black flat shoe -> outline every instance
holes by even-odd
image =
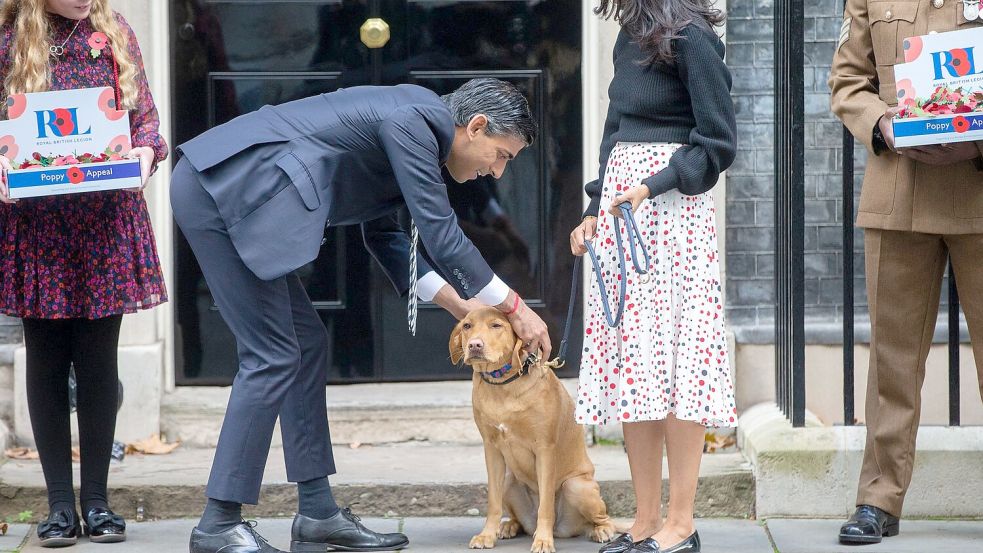
[[[221,533],[209,534],[194,528],[192,532],[189,547],[189,553],[286,553],[269,544],[255,529],[256,523],[252,521],[243,521],[238,525]]]
[[[117,515],[110,510],[104,508],[96,507],[88,510],[85,515],[85,519],[83,523],[83,533],[89,537],[91,542],[100,543],[113,543],[125,541],[126,537],[126,525],[123,517]]]
[[[50,513],[47,519],[38,525],[37,531],[41,547],[50,548],[70,546],[76,544],[79,537],[82,533],[77,513],[73,510],[62,510]]]
[[[408,545],[409,541],[405,535],[400,533],[383,534],[375,532],[362,525],[358,516],[353,514],[350,508],[346,507],[328,519],[322,520],[314,519],[298,514],[294,518],[291,534],[292,538],[290,549],[292,553],[323,553],[327,551],[358,552],[391,551],[402,549]]]
[[[839,538],[840,543],[855,545],[880,543],[883,537],[892,537],[899,534],[899,518],[892,515],[876,507],[868,505],[859,505],[854,514],[840,529]]]
[[[630,533],[625,532],[619,535],[600,548],[599,553],[625,553],[631,549],[634,544],[634,540]]]
[[[661,549],[657,541],[651,538],[647,539],[635,544],[627,553],[700,553],[701,549],[701,543],[698,532],[694,531],[689,537],[667,549]]]

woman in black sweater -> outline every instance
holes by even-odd
[[[622,27],[614,49],[615,74],[609,89],[610,102],[600,154],[600,178],[585,185],[591,201],[581,224],[571,232],[571,249],[576,256],[586,253],[585,241],[593,242],[612,309],[624,302],[624,317],[618,328],[607,326],[598,285],[592,280],[589,292],[576,415],[581,424],[622,423],[638,507],[633,527],[601,549],[602,553],[634,552],[691,553],[701,550],[692,515],[706,428],[736,426],[733,386],[725,336],[714,206],[711,189],[736,155],[736,128],[730,74],[723,61],[724,46],[713,28],[723,23],[723,13],[711,7],[711,0],[602,0],[595,13],[618,20]],[[646,278],[632,272],[631,251],[619,254],[614,237],[615,225],[625,225],[616,206],[629,201],[652,266]],[[668,458],[671,495],[665,521],[660,512],[663,445]],[[626,296],[618,299],[619,263],[626,263]]]

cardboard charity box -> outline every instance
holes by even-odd
[[[24,198],[141,187],[142,180],[139,159],[123,158],[131,150],[129,116],[127,112],[116,110],[114,88],[105,87],[10,95],[6,102],[7,120],[0,121],[0,154],[8,158],[14,169],[7,174],[10,198]]]
[[[967,141],[983,140],[983,26],[970,29],[912,37],[904,40],[904,63],[894,66],[899,107],[904,109],[892,122],[896,148]]]

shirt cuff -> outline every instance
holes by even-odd
[[[484,304],[488,306],[496,306],[504,302],[508,295],[509,288],[498,276],[493,276],[492,280],[482,289],[476,295],[477,299]]]
[[[447,282],[443,279],[434,271],[429,271],[418,280],[417,295],[419,300],[428,302],[432,300],[438,292]]]

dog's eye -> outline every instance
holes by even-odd
[[[503,328],[503,325],[500,323],[493,323],[492,326],[492,328],[499,329],[499,328]]]
[[[472,327],[473,326],[469,323],[466,323],[461,327],[465,330],[470,330]]]

